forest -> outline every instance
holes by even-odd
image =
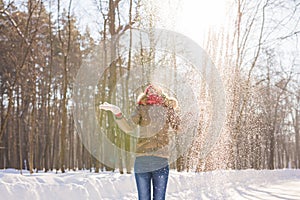
[[[132,110],[138,91],[135,91],[133,75],[139,74],[143,82],[147,82],[156,70],[164,71],[174,92],[179,90],[183,80],[179,78],[181,68],[193,69],[173,52],[166,54],[157,52],[153,30],[160,28],[164,18],[157,12],[159,1],[137,0],[92,0],[93,12],[86,10],[95,25],[89,27],[89,22],[82,22],[81,17],[74,9],[80,0],[26,0],[22,1],[0,0],[0,169],[10,168],[28,170],[32,173],[39,171],[92,169],[96,172],[118,170],[122,173],[132,173],[133,159],[120,154],[108,155],[105,146],[97,145],[97,152],[110,157],[110,165],[97,158],[83,140],[88,140],[88,145],[98,138],[93,136],[95,127],[87,121],[96,121],[112,143],[127,151],[134,151],[135,140],[120,130],[114,122],[113,116],[99,110],[99,104],[105,101],[118,104],[128,113]],[[225,121],[217,141],[204,157],[201,152],[211,125],[214,110],[208,83],[197,79],[197,103],[200,114],[196,116],[198,123],[189,148],[172,163],[171,167],[179,171],[209,171],[219,169],[269,169],[300,168],[300,52],[299,48],[300,26],[300,0],[236,0],[228,2],[228,14],[222,27],[208,29],[201,46],[209,55],[220,75],[226,96],[226,107]],[[146,49],[142,47],[135,52],[132,47],[132,38],[135,29],[143,29],[149,32],[152,48]],[[107,44],[111,44],[114,36],[129,33],[128,51],[105,51]],[[78,85],[78,78],[94,74],[102,67],[103,71],[93,88],[89,88],[89,94]],[[172,4],[180,4],[180,0],[175,0]],[[97,116],[91,116],[90,108]],[[160,70],[160,66],[171,66]],[[188,74],[193,78],[192,71]]]

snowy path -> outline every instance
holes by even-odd
[[[189,200],[200,199],[234,199],[244,199],[246,200],[253,199],[263,200],[268,199],[300,200],[300,170],[277,170],[271,171],[265,170],[261,171],[249,170],[241,171],[218,171],[195,174],[196,173],[179,173],[171,170],[167,192],[167,200],[178,200],[185,199]],[[137,200],[137,194],[133,175],[121,175],[117,173],[108,173],[110,172],[96,174],[85,171],[73,172],[68,172],[64,174],[46,173],[41,172],[31,175],[27,173],[20,175],[17,171],[9,169],[10,170],[0,170],[0,199],[15,200],[19,199],[26,200],[33,200],[37,199],[42,200],[88,200],[122,200]]]

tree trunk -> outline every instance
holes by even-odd
[[[295,136],[295,164],[297,169],[299,169],[300,167],[300,111],[297,107],[295,110],[295,115],[293,123],[294,124]],[[298,96],[297,101],[297,105],[300,105],[300,96]],[[299,92],[300,94],[300,89]]]

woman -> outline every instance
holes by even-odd
[[[151,180],[153,185],[153,199],[158,200],[164,200],[167,186],[169,171],[169,166],[168,161],[169,151],[168,147],[169,139],[168,133],[170,128],[177,131],[179,126],[180,121],[176,112],[177,102],[175,98],[170,98],[162,92],[162,90],[152,85],[149,85],[144,92],[138,97],[135,111],[132,113],[131,118],[134,124],[139,126],[139,133],[137,141],[136,158],[134,166],[135,176],[137,186],[138,194],[140,200],[151,200]],[[100,105],[100,109],[111,111],[115,116],[116,122],[121,129],[126,132],[133,132],[134,128],[124,117],[119,107],[105,102],[104,104]]]

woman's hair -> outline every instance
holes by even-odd
[[[170,97],[162,91],[162,89],[151,84],[149,85],[148,85],[144,92],[139,95],[137,99],[137,103],[141,105],[155,105],[153,104],[159,105],[163,105],[167,107],[171,107],[171,108],[175,109],[178,107],[178,103],[176,99],[172,97]]]

